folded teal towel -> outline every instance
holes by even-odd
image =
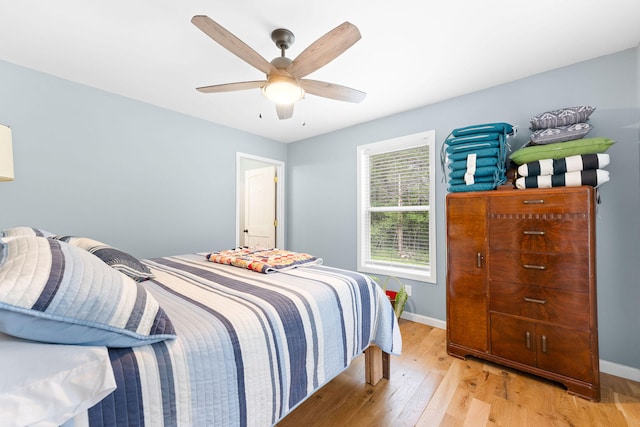
[[[503,134],[495,132],[491,133],[483,133],[477,134],[458,137],[450,137],[445,141],[448,146],[457,145],[471,142],[486,141],[498,140]]]
[[[480,149],[474,152],[477,158],[486,157],[498,157],[500,150],[497,148],[488,148],[484,149]],[[465,160],[471,152],[465,151],[460,152],[452,153],[448,155],[448,159],[453,162],[454,161]]]
[[[488,166],[484,167],[478,167],[473,175],[474,177],[487,176],[498,176],[500,172],[499,168],[495,166]],[[451,171],[449,175],[450,178],[464,178],[466,172],[467,172],[466,168],[464,169],[460,169]]]
[[[459,192],[480,191],[484,191],[493,190],[496,188],[496,184],[492,183],[476,183],[469,185],[451,185],[447,188],[449,192]]]
[[[474,142],[465,144],[450,146],[446,147],[446,153],[451,154],[461,152],[465,152],[469,153],[471,152],[475,152],[482,149],[491,148],[497,148],[501,146],[500,140],[494,140],[490,141],[486,141]]]
[[[498,164],[498,157],[482,157],[480,158],[476,158],[475,164],[476,168],[490,166],[494,166]],[[453,162],[448,165],[449,169],[452,170],[467,169],[467,160],[457,161]]]
[[[493,176],[475,176],[474,178],[474,182],[477,183],[493,183],[497,179]],[[449,179],[449,185],[466,185],[465,179],[461,178],[451,178],[453,179]]]
[[[451,132],[455,137],[474,134],[480,133],[495,132],[506,134],[511,134],[513,131],[513,126],[507,123],[501,122],[495,122],[497,123],[492,123],[473,125],[455,129]]]

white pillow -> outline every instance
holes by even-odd
[[[93,406],[117,388],[106,347],[100,347],[48,344],[29,341],[0,334],[0,426],[58,426],[79,413]]]

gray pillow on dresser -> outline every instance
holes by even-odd
[[[575,107],[569,107],[541,113],[531,118],[530,122],[532,130],[552,128],[556,128],[561,126],[565,126],[587,121],[589,117],[596,108],[589,106],[577,106]]]

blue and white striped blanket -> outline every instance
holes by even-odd
[[[142,283],[158,301],[172,321],[176,331],[177,339],[139,347],[109,350],[118,388],[102,402],[65,424],[71,426],[267,426],[275,424],[306,398],[345,369],[372,342],[390,354],[400,354],[402,344],[397,321],[390,305],[381,289],[365,275],[324,266],[313,266],[267,275],[207,261],[203,255],[193,254],[145,261],[156,278]]]

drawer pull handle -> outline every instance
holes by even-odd
[[[524,230],[523,233],[525,235],[529,235],[544,236],[546,232],[542,231],[528,230]]]
[[[523,200],[523,204],[544,204],[544,200],[542,199],[538,199],[534,200]]]
[[[478,268],[482,268],[482,262],[484,258],[482,254],[483,253],[478,252],[476,258],[476,264]]]
[[[547,301],[545,300],[532,298],[526,297],[524,297],[524,301],[527,302],[539,304],[546,304]]]
[[[543,335],[541,338],[542,352],[545,353],[547,352],[547,337]]]
[[[546,269],[546,267],[541,265],[535,265],[527,264],[523,264],[523,267],[527,269],[544,270]]]
[[[531,334],[530,332],[526,332],[525,335],[526,347],[527,349],[531,349]]]

